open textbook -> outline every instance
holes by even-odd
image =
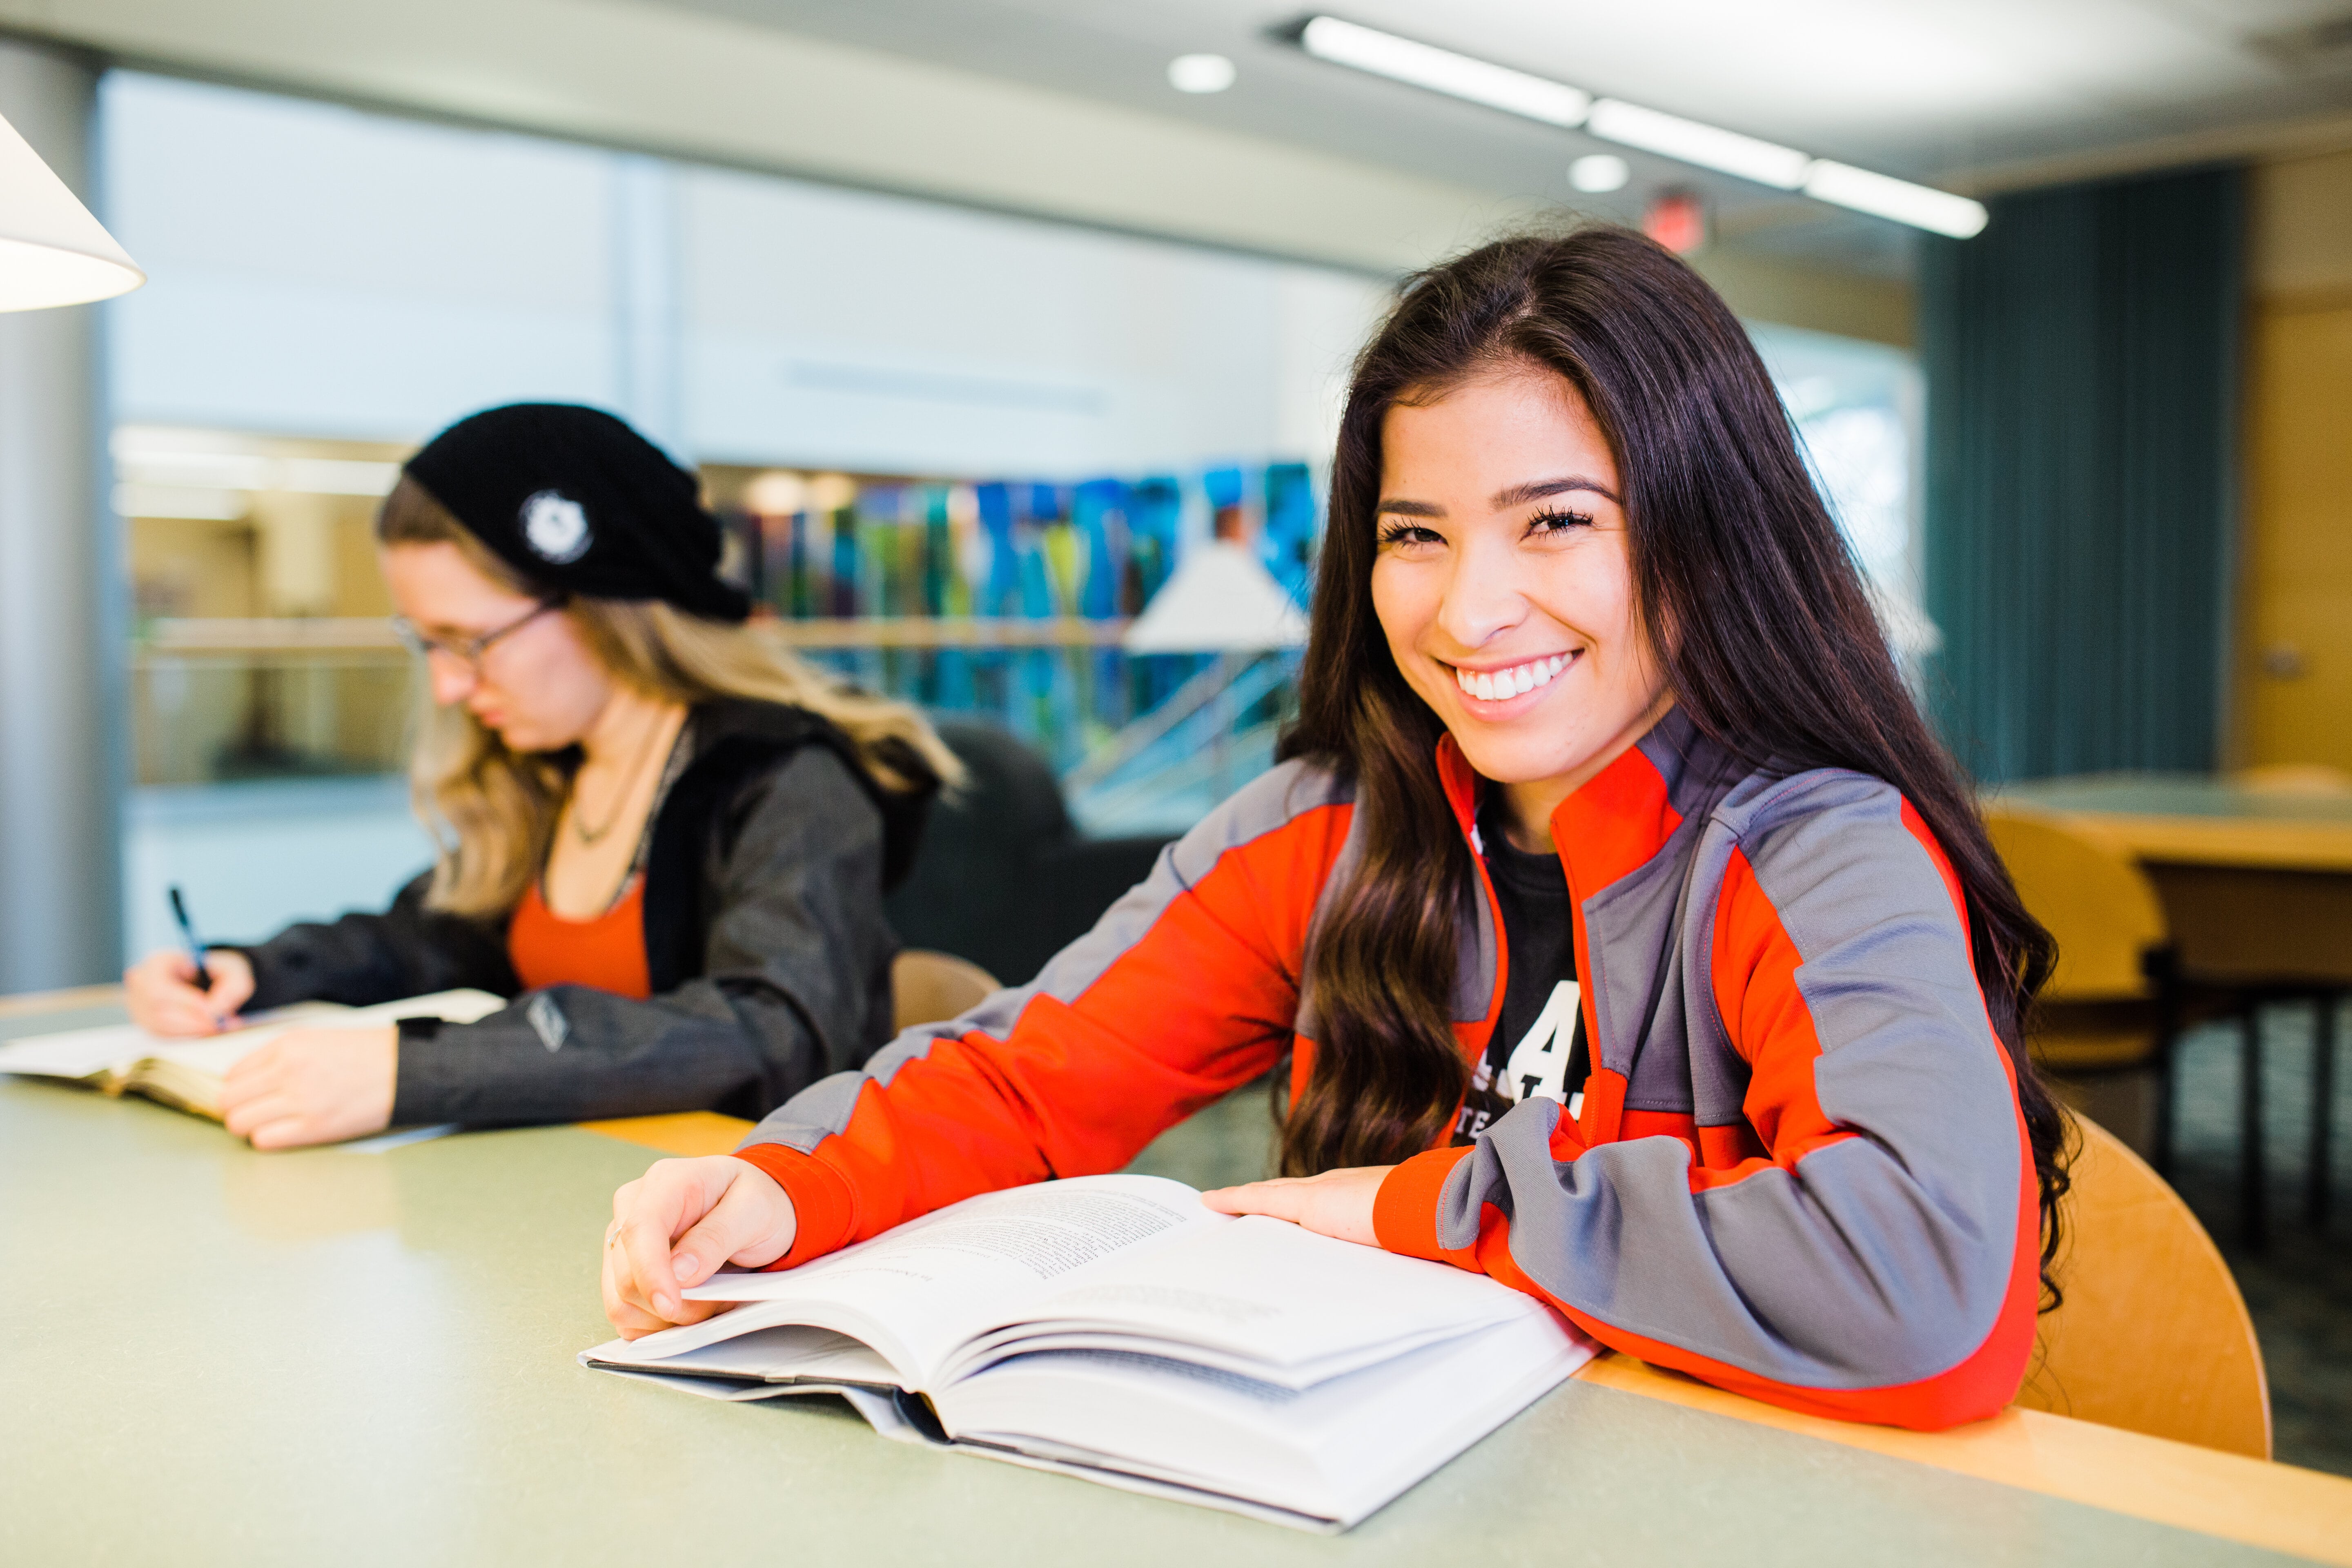
[[[349,1028],[381,1027],[405,1017],[434,1016],[453,1022],[472,1022],[507,1005],[499,997],[479,990],[459,989],[360,1008],[313,1003],[276,1010],[257,1018],[249,1027],[200,1038],[160,1037],[130,1024],[25,1037],[0,1046],[0,1072],[61,1079],[83,1083],[113,1096],[135,1092],[187,1111],[220,1121],[220,1088],[231,1066],[291,1026]]]
[[[711,1320],[582,1352],[582,1363],[730,1400],[818,1392],[840,1394],[886,1433],[1308,1528],[1341,1530],[1369,1515],[1569,1376],[1596,1348],[1545,1305],[1484,1276],[1317,1235],[1279,1220],[1215,1215],[1180,1182],[1118,1174],[1054,1182],[977,1196],[788,1272],[720,1274],[688,1296],[742,1303]]]

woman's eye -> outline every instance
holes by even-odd
[[[1580,529],[1591,527],[1594,520],[1590,514],[1563,510],[1551,510],[1537,515],[1528,524],[1528,534],[1537,537],[1560,537]]]
[[[1383,548],[1410,547],[1443,542],[1442,537],[1433,530],[1422,526],[1402,523],[1390,523],[1381,530],[1378,540]]]

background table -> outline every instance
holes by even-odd
[[[2079,818],[2124,840],[2155,881],[2185,972],[2213,983],[2312,983],[2352,985],[2352,797],[2249,791],[2199,775],[2120,774],[2047,781],[2008,787],[1998,796]]]
[[[647,1150],[575,1127],[478,1132],[368,1154],[339,1149],[257,1155],[211,1124],[142,1102],[0,1078],[0,1562],[746,1563],[1155,1563],[1697,1562],[1942,1564],[2126,1561],[2149,1564],[2277,1562],[2261,1545],[2352,1563],[2352,1482],[2020,1411],[1956,1434],[1908,1435],[1793,1416],[1612,1357],[1553,1394],[1349,1535],[1330,1540],[1015,1468],[890,1444],[831,1400],[711,1403],[577,1368],[572,1352],[605,1337],[593,1276],[612,1187],[644,1169]],[[0,1035],[110,1019],[119,1009],[0,1016]]]
[[[2048,781],[2009,788],[2000,797],[2053,810],[2103,829],[2126,843],[2156,886],[2184,982],[2239,991],[2250,1009],[2267,1000],[2300,997],[2315,1008],[2305,1206],[2307,1224],[2324,1226],[2330,1208],[2336,1001],[2352,984],[2352,796],[2249,790],[2202,775],[2116,774]],[[2263,1247],[2267,1233],[2260,1030],[2250,1011],[2243,1037],[2242,1237],[2249,1246]]]

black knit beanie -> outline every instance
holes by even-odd
[[[566,595],[619,600],[660,600],[706,618],[740,623],[751,613],[748,595],[716,574],[721,549],[720,526],[699,503],[698,481],[621,419],[593,408],[561,404],[516,404],[475,414],[443,431],[408,460],[404,469],[483,543],[530,580]]]

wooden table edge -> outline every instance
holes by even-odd
[[[2217,817],[2068,809],[2055,809],[2053,814],[2078,821],[2124,840],[2137,858],[2150,863],[2331,874],[2352,871],[2352,823],[2276,817]]]

